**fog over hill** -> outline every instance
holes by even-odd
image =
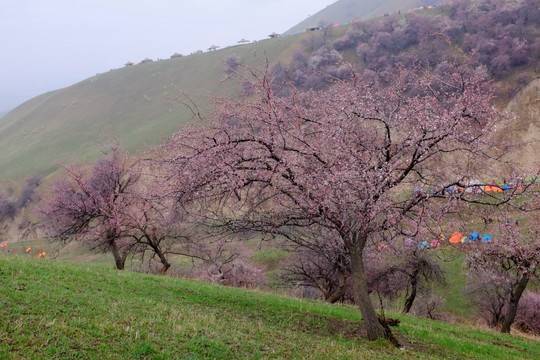
[[[446,0],[384,0],[380,1],[364,0],[340,0],[311,16],[285,32],[284,35],[289,35],[294,34],[307,28],[313,26],[318,26],[322,24],[341,24],[355,19],[364,20],[375,18],[387,13],[391,13],[400,11],[405,12],[417,7],[440,4]]]
[[[219,0],[187,1],[157,0],[153,1],[107,0],[80,1],[64,0],[43,1],[39,0],[0,0],[0,41],[2,45],[0,57],[0,111],[10,110],[25,101],[45,92],[69,86],[87,77],[121,67],[128,61],[139,62],[147,57],[155,60],[159,58],[165,59],[176,52],[185,55],[201,50],[206,50],[213,44],[222,48],[233,45],[243,38],[252,41],[264,39],[274,31],[281,32],[323,8],[334,0],[235,0],[225,1]]]

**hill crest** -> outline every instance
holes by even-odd
[[[396,12],[405,12],[417,7],[435,5],[445,2],[442,0],[384,0],[380,1],[364,0],[339,0],[306,19],[285,32],[284,35],[291,35],[304,30],[312,26],[342,24],[356,19],[361,20],[366,20],[378,17],[384,14]]]

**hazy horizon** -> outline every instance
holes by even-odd
[[[28,0],[0,0],[0,113],[11,110],[22,103],[40,94],[74,84],[98,73],[121,67],[128,61],[138,62],[147,57],[155,60],[159,58],[167,59],[176,52],[186,55],[199,50],[205,50],[213,44],[222,47],[234,45],[242,38],[252,41],[266,39],[271,32],[283,32],[337,0],[232,0],[227,2],[216,0],[158,0],[154,1],[122,0],[52,0],[48,1]]]

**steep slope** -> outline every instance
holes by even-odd
[[[183,91],[200,106],[205,107],[209,96],[224,94],[235,94],[239,89],[239,81],[224,81],[223,59],[232,54],[238,55],[246,65],[263,68],[267,56],[271,63],[294,43],[299,37],[287,37],[227,48],[223,50],[187,56],[175,59],[132,66],[95,76],[70,87],[43,94],[21,105],[3,117],[0,122],[0,178],[12,178],[34,173],[48,174],[56,168],[56,162],[79,156],[94,158],[99,155],[99,140],[101,135],[115,136],[130,150],[144,148],[143,144],[155,144],[163,137],[169,135],[191,117],[188,109],[177,101]]]
[[[538,150],[540,147],[540,78],[536,78],[520,91],[512,101],[507,105],[506,110],[516,116],[514,120],[507,129],[500,129],[498,136],[501,142],[508,139],[521,139],[521,148],[509,157],[509,161],[518,161],[528,165],[531,174],[535,174],[538,170]]]
[[[364,20],[377,17],[383,14],[401,11],[407,11],[416,7],[440,4],[444,0],[384,0],[380,1],[364,0],[339,0],[293,27],[285,32],[284,35],[290,35],[306,29],[311,26],[316,26],[322,24],[341,24],[355,19]]]

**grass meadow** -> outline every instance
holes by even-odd
[[[400,318],[401,324],[394,330],[403,346],[400,350],[386,341],[369,342],[365,340],[360,314],[354,307],[291,298],[245,289],[236,289],[183,279],[119,271],[99,266],[2,254],[0,260],[0,358],[9,359],[271,359],[530,359],[540,358],[540,342],[532,339],[400,315],[391,315]]]

